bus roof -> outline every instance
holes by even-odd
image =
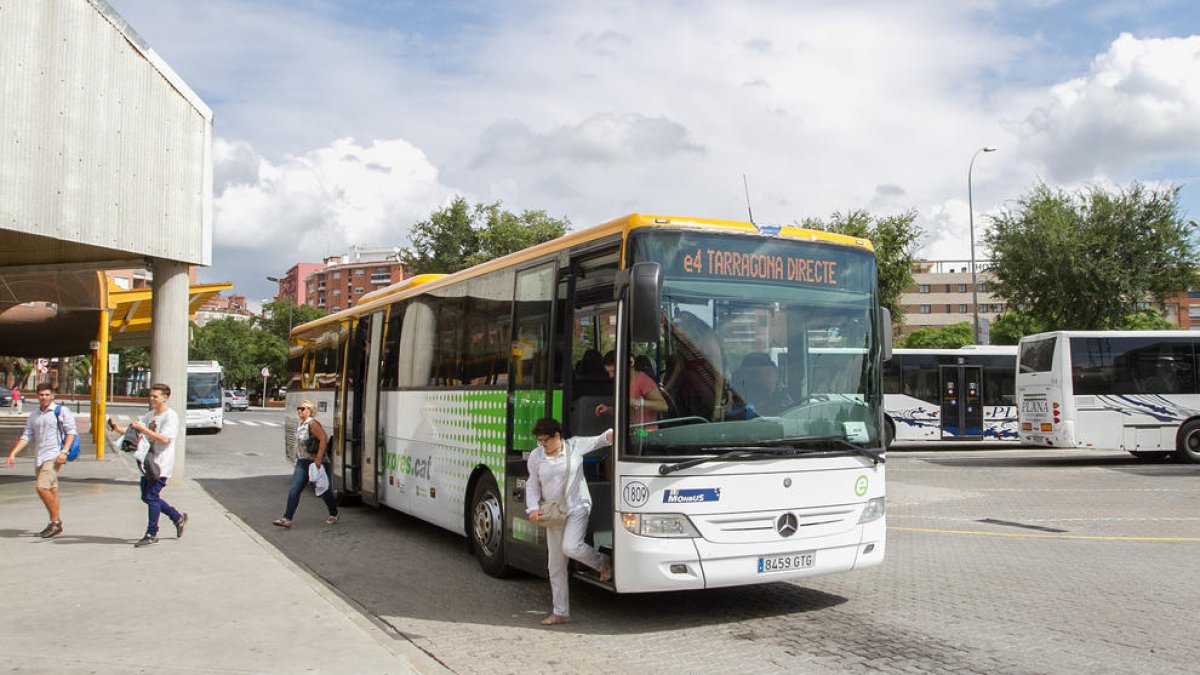
[[[721,230],[751,234],[763,234],[757,225],[749,222],[635,213],[574,232],[569,232],[561,237],[448,275],[436,274],[419,275],[367,294],[351,307],[295,327],[291,333],[305,332],[321,326],[347,320],[385,306],[394,300],[501,269],[591,241],[641,228],[664,228]],[[870,240],[835,233],[790,226],[780,226],[777,237],[817,241],[874,251]]]
[[[1017,355],[1018,345],[968,345],[960,348],[897,348],[893,349],[893,353],[902,354],[956,354],[969,355],[973,354],[986,355]]]
[[[1020,341],[1024,342],[1031,340],[1048,338],[1053,336],[1076,337],[1108,337],[1117,338],[1128,337],[1132,338],[1143,337],[1149,338],[1160,337],[1174,337],[1184,339],[1195,339],[1200,340],[1200,334],[1190,331],[1181,329],[1179,330],[1071,330],[1049,331],[1023,336]]]

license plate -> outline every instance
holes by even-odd
[[[802,552],[770,556],[758,557],[758,574],[765,574],[798,570],[812,568],[815,564],[815,551],[806,551]]]

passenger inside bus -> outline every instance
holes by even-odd
[[[593,348],[588,348],[574,367],[572,375],[570,429],[572,435],[595,435],[613,426],[613,415],[597,416],[594,411],[598,406],[603,404],[612,405],[614,392],[612,381],[605,370],[600,352]]]
[[[653,422],[657,420],[659,414],[667,412],[668,406],[656,382],[642,371],[632,368],[629,375],[629,401],[630,411],[629,424],[633,427],[654,430]],[[610,391],[616,375],[616,356],[614,351],[609,351],[603,358],[603,366],[610,380]],[[612,405],[599,404],[594,411],[597,416],[611,415],[613,411]]]
[[[776,416],[789,407],[793,402],[789,394],[781,385],[778,367],[766,352],[752,352],[744,356],[740,366],[732,375],[731,384],[735,393],[734,401],[726,418],[731,419],[751,419],[758,416]]]

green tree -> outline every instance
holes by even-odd
[[[416,273],[450,273],[562,236],[570,225],[569,220],[552,218],[543,211],[525,211],[518,215],[502,209],[499,203],[470,205],[465,198],[458,196],[446,207],[432,212],[429,218],[414,225],[410,234],[411,244],[401,255],[401,260]]]
[[[1016,345],[1023,336],[1045,331],[1044,326],[1028,314],[1019,310],[1008,310],[992,321],[990,328],[990,343],[996,345]]]
[[[946,349],[955,349],[967,345],[974,344],[973,327],[968,321],[942,327],[927,327],[918,329],[906,335],[897,341],[897,346],[907,348]]]
[[[919,241],[924,232],[915,222],[917,215],[915,211],[885,217],[873,216],[864,210],[856,210],[844,215],[836,211],[826,222],[815,218],[805,219],[800,225],[807,228],[833,232],[869,239],[873,244],[877,260],[881,304],[891,312],[894,326],[903,325],[905,313],[899,301],[902,291],[914,283],[912,269]]]
[[[991,270],[997,280],[995,292],[1010,305],[1048,329],[1113,329],[1125,326],[1129,317],[1148,301],[1164,307],[1166,299],[1189,288],[1195,281],[1195,243],[1178,207],[1179,186],[1155,190],[1135,182],[1131,187],[1110,192],[1095,186],[1072,195],[1042,183],[1018,200],[1017,208],[993,217],[984,239],[991,252]]]
[[[321,318],[327,314],[324,310],[307,304],[298,306],[289,299],[284,299],[263,303],[263,316],[257,320],[260,327],[269,333],[278,337],[286,343],[289,341],[289,332],[290,328]]]
[[[274,388],[285,381],[287,376],[287,343],[281,338],[248,322],[229,318],[211,321],[202,326],[193,327],[189,356],[189,360],[215,360],[221,363],[227,384],[248,388],[253,391],[261,388],[262,382],[260,371],[265,365],[271,374],[268,384]]]
[[[1181,330],[1180,326],[1172,322],[1158,312],[1151,309],[1145,309],[1139,312],[1127,314],[1124,318],[1119,328],[1127,330]]]

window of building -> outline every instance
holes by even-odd
[[[969,312],[968,305],[966,304],[961,304],[957,307],[959,307],[959,313],[967,313]]]
[[[358,294],[362,294],[364,292],[364,288],[362,287],[354,287],[354,292]]]
[[[925,294],[932,292],[929,284],[920,284],[918,287],[918,292]]]
[[[983,282],[978,285],[978,290],[983,293],[990,292],[990,287],[987,282]]]
[[[333,272],[332,277],[335,281],[336,280],[340,279],[340,271],[337,271]]]
[[[958,287],[958,291],[959,293],[963,293],[967,292],[967,285],[965,284],[959,284]]]
[[[356,276],[360,276],[364,275],[364,270],[360,268],[354,270],[354,275]]]
[[[1004,307],[1003,304],[991,304],[991,311],[995,313],[1000,313],[1004,311]]]
[[[931,305],[925,304],[919,305],[919,313],[924,314],[931,314]]]
[[[339,289],[334,289],[332,292],[332,296],[336,297],[341,295],[341,290]]]

